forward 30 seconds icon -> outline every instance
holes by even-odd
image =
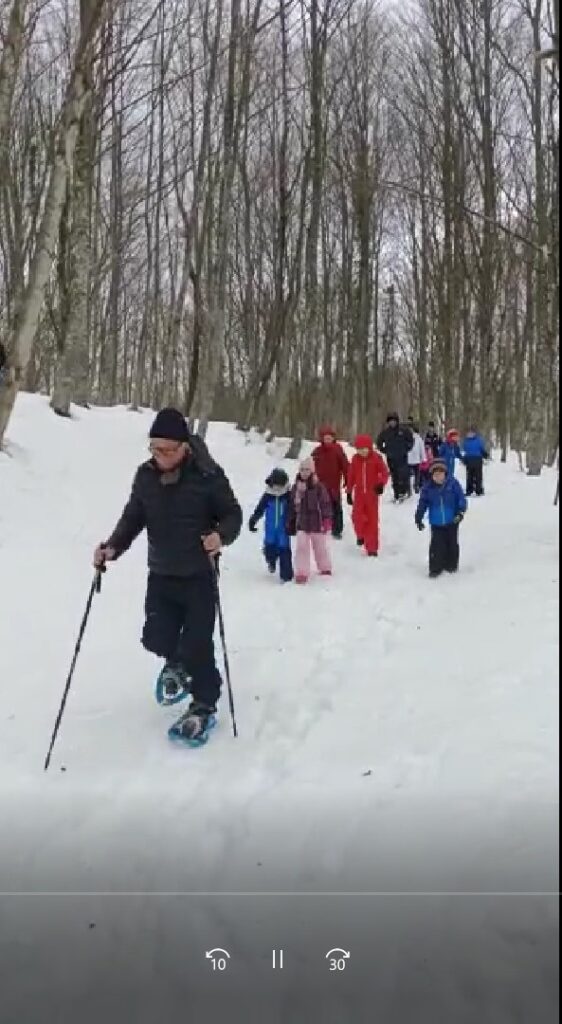
[[[350,952],[340,948],[331,949],[324,958],[329,961],[329,969],[331,972],[336,971],[344,971],[350,958]]]

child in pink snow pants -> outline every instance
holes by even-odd
[[[294,567],[296,583],[306,583],[310,575],[312,549],[318,570],[323,575],[331,575],[332,569],[330,554],[328,546],[328,535],[331,530],[332,506],[328,492],[315,475],[315,468],[312,458],[307,458],[301,464],[291,494],[291,513],[289,521],[289,531],[296,535],[296,545]]]

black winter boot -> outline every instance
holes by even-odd
[[[168,705],[172,705],[183,699],[189,694],[191,679],[183,666],[175,662],[166,662],[158,677],[156,685],[156,698],[159,704]]]

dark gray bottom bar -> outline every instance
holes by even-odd
[[[12,895],[0,897],[0,1021],[5,1024],[173,1024],[366,1024],[549,1024],[558,1018],[558,899],[547,896],[412,895],[356,896],[145,896]]]

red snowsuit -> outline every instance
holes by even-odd
[[[366,458],[357,453],[352,459],[348,475],[347,490],[353,497],[353,506],[352,519],[357,538],[363,540],[367,554],[378,553],[379,545],[379,495],[376,489],[385,487],[389,479],[389,472],[385,461],[379,453],[373,450],[372,438],[367,435],[360,435],[355,440],[355,448],[368,448],[370,453]]]
[[[335,437],[335,433],[330,427],[324,427],[319,432],[319,436],[322,443],[314,449],[312,456],[314,460],[317,478],[324,485],[332,499],[340,500],[342,484],[346,485],[349,462],[341,445],[335,440],[329,444],[323,443],[323,438],[328,435]]]

